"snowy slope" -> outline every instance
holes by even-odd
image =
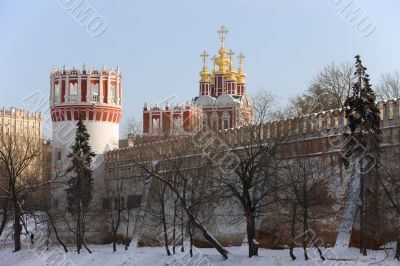
[[[16,253],[12,253],[12,247],[0,248],[0,265],[5,266],[11,266],[28,265],[32,266],[49,265],[74,265],[91,266],[97,265],[142,265],[148,266],[197,265],[233,266],[246,265],[252,266],[279,265],[291,265],[295,266],[312,265],[340,265],[360,265],[367,265],[371,263],[375,265],[399,265],[398,261],[394,261],[392,254],[389,259],[384,251],[369,251],[369,256],[365,257],[360,255],[358,249],[348,249],[346,252],[346,258],[351,260],[342,261],[330,260],[325,262],[319,261],[317,253],[310,249],[310,259],[307,263],[303,258],[301,249],[295,249],[295,254],[298,258],[296,261],[292,262],[288,254],[288,250],[271,250],[261,249],[259,257],[247,258],[247,247],[234,247],[228,248],[229,252],[229,259],[224,261],[220,255],[213,249],[196,249],[194,253],[196,260],[190,259],[187,253],[179,253],[175,256],[168,257],[163,248],[152,248],[148,247],[142,248],[133,248],[126,251],[119,245],[117,253],[112,254],[112,249],[110,245],[102,246],[90,246],[94,254],[88,254],[86,251],[79,255],[71,250],[67,255],[55,246],[51,247],[50,251],[32,249],[26,248],[20,252]]]
[[[335,246],[337,248],[347,248],[349,244],[353,223],[356,215],[357,209],[357,204],[359,200],[360,194],[360,175],[359,170],[358,172],[354,166],[348,185],[347,195],[341,220],[339,226],[338,230],[338,234]]]

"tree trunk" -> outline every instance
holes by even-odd
[[[361,200],[360,213],[360,253],[364,255],[366,255],[365,241],[365,237],[364,210],[365,201],[364,196],[365,193],[364,188],[364,179],[362,167],[362,161],[360,164],[360,196]]]
[[[175,199],[174,203],[174,207],[173,222],[173,237],[172,235],[173,239],[173,254],[176,254],[176,223],[177,207],[177,202]]]
[[[81,246],[81,237],[80,220],[80,213],[78,213],[77,223],[77,227],[76,232],[77,232],[76,237],[77,253],[80,254]]]
[[[8,217],[8,201],[6,200],[3,204],[3,215],[2,220],[0,226],[0,236],[1,236],[4,229],[6,225]]]
[[[400,239],[398,239],[396,243],[396,249],[395,258],[400,261]]]
[[[226,259],[228,259],[228,251],[224,249],[222,245],[211,235],[209,233],[205,227],[199,222],[195,219],[193,215],[189,212],[188,215],[188,217],[190,221],[202,234],[205,239]]]
[[[248,212],[246,213],[247,227],[247,234],[249,250],[249,257],[256,256],[258,256],[258,244],[254,242],[255,238],[255,217],[253,213],[252,212]]]
[[[307,208],[304,208],[303,213],[303,248],[304,256],[305,260],[308,260],[307,247],[308,229],[308,225]]]
[[[68,251],[65,244],[63,242],[60,238],[58,234],[58,232],[55,226],[55,225],[54,221],[47,208],[45,210],[51,225],[54,231],[56,238],[59,243],[63,248],[66,253],[68,253]]]
[[[91,255],[92,253],[92,252],[84,242],[82,240],[82,244]]]
[[[179,251],[184,252],[184,224],[183,211],[181,211],[181,250]]]
[[[160,204],[161,202],[161,209],[162,221],[163,227],[164,239],[164,243],[167,254],[169,257],[171,254],[171,253],[169,249],[168,242],[168,236],[166,220],[165,211],[165,203],[164,198],[162,198]],[[164,195],[161,196],[164,197]]]
[[[128,240],[129,238],[129,227],[130,213],[128,207],[127,210],[128,208],[127,212],[126,227],[126,235],[125,250],[128,250],[128,248],[130,241]]]
[[[188,226],[188,230],[190,242],[190,256],[193,257],[193,249],[192,251],[193,245],[193,238],[191,230],[191,225],[189,220]]]
[[[326,260],[324,256],[323,255],[322,251],[321,250],[317,245],[318,244],[314,243],[314,246],[317,250],[321,259],[321,260],[325,261]]]
[[[291,238],[290,253],[290,257],[293,259],[291,260],[296,260],[296,257],[293,252],[294,247],[295,229],[295,225],[297,209],[297,203],[294,203],[293,206],[292,214],[291,227]]]
[[[113,252],[114,254],[117,250],[116,249],[116,234],[114,231],[113,238]]]
[[[20,222],[21,211],[20,206],[18,203],[17,199],[16,198],[13,200],[14,206],[14,240],[15,248],[14,252],[21,250],[21,245],[20,236],[22,229]]]

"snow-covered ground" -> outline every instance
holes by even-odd
[[[221,265],[232,266],[247,265],[251,266],[280,265],[400,265],[399,261],[394,261],[392,251],[388,254],[384,251],[369,251],[369,255],[365,257],[359,254],[358,249],[347,249],[339,254],[332,253],[332,250],[325,250],[327,257],[338,259],[334,260],[327,259],[324,263],[315,252],[311,248],[309,252],[310,260],[306,262],[302,256],[302,249],[295,249],[295,254],[298,258],[294,261],[291,260],[287,250],[273,250],[261,249],[258,257],[248,258],[246,247],[234,247],[228,248],[230,254],[228,260],[223,260],[221,256],[213,249],[195,249],[193,258],[190,257],[188,252],[182,252],[178,251],[176,255],[168,257],[164,248],[159,247],[129,248],[126,252],[123,246],[118,246],[118,251],[113,254],[111,245],[94,245],[90,246],[93,252],[92,255],[85,251],[78,255],[70,246],[70,252],[66,253],[58,246],[51,246],[49,250],[42,248],[39,249],[32,245],[26,243],[24,249],[14,254],[13,249],[10,245],[0,247],[0,265],[4,266],[13,265],[11,266],[26,265],[34,266],[45,265],[83,265],[87,266],[96,265],[138,265],[153,266],[193,265],[200,266]]]
[[[297,266],[310,265],[383,265],[387,266],[394,265],[400,265],[398,261],[394,260],[394,249],[375,251],[369,250],[367,257],[360,255],[359,250],[354,248],[330,249],[321,249],[328,260],[322,261],[315,249],[308,249],[309,261],[304,260],[302,249],[296,248],[294,252],[297,258],[294,262],[290,259],[289,250],[278,250],[260,249],[259,256],[251,258],[247,256],[247,246],[227,248],[229,252],[229,260],[224,260],[216,250],[208,248],[193,248],[194,257],[190,257],[187,247],[184,252],[180,252],[180,247],[177,247],[176,255],[167,256],[164,247],[151,247],[135,248],[131,247],[125,252],[124,246],[118,245],[117,252],[113,254],[111,245],[92,245],[88,246],[94,253],[90,254],[84,249],[81,254],[77,254],[73,246],[68,246],[69,252],[65,253],[61,247],[55,243],[49,243],[49,250],[47,250],[47,230],[43,230],[43,225],[35,223],[32,218],[27,223],[28,231],[35,234],[34,244],[31,244],[29,234],[23,234],[21,238],[23,247],[21,251],[13,253],[12,224],[8,224],[6,230],[0,238],[0,266],[17,266],[21,265],[38,266],[44,265],[55,266],[83,266],[114,265],[177,266],[189,265],[196,266],[242,266],[289,265]]]

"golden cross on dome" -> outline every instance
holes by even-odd
[[[209,56],[206,51],[203,51],[202,55],[201,53],[201,57],[203,57],[203,67],[207,66],[206,65],[206,58]]]
[[[232,49],[230,49],[228,53],[229,58],[230,62],[231,64],[232,62],[232,58],[235,53],[234,53]]]
[[[211,59],[213,62],[213,67],[215,71],[216,69],[216,62],[217,58],[216,55],[213,55],[211,58]]]
[[[243,62],[244,57],[245,58],[244,54],[240,52],[237,57],[238,57],[240,66],[242,66]]]
[[[224,44],[224,40],[226,36],[224,36],[228,33],[228,29],[223,25],[222,25],[217,32],[220,36],[221,44],[222,47]]]

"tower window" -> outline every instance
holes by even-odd
[[[55,89],[54,87],[55,91],[55,96],[58,97],[60,96],[59,84],[57,83],[55,83]]]
[[[91,86],[90,86],[93,98],[92,100],[94,101],[98,101],[99,89],[99,84],[95,83],[92,83]]]
[[[115,95],[116,97],[115,88],[115,84],[111,84],[110,87],[110,95],[109,97],[111,98],[111,102],[115,103],[116,102]]]
[[[222,88],[222,77],[217,77],[217,86],[218,88]]]
[[[77,95],[78,93],[77,83],[70,83],[70,95]]]

